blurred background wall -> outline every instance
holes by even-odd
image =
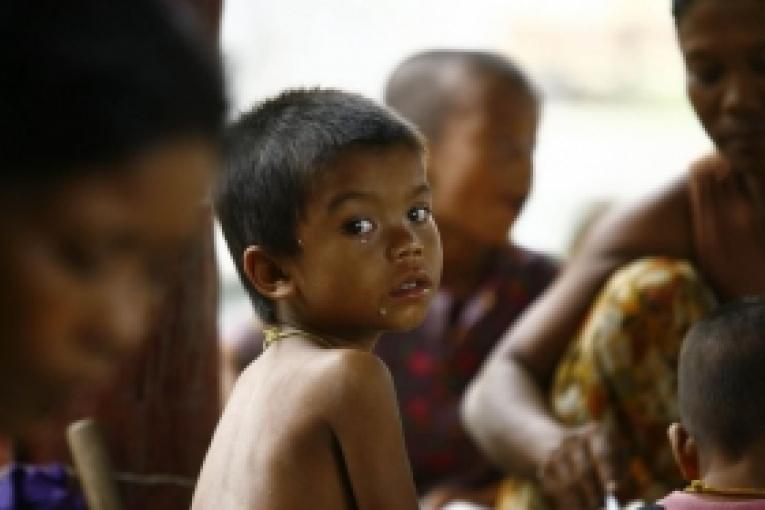
[[[308,86],[339,87],[380,99],[385,79],[396,64],[415,51],[438,48],[463,48],[499,51],[523,65],[543,93],[545,102],[536,158],[534,192],[511,236],[523,244],[565,257],[579,224],[604,203],[619,203],[637,198],[684,171],[688,162],[711,147],[685,100],[682,62],[675,41],[668,0],[409,0],[225,0],[221,37],[235,113],[287,87]],[[229,256],[218,235],[218,250],[222,279],[220,327],[224,340],[251,317],[250,307],[239,285]]]

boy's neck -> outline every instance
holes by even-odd
[[[458,297],[464,297],[473,291],[484,275],[488,261],[500,249],[496,246],[484,245],[467,235],[460,229],[445,222],[439,222],[439,228],[442,237],[443,257],[443,271],[441,281],[441,288]]]
[[[374,348],[377,341],[381,335],[381,332],[375,331],[325,331],[320,328],[310,326],[284,310],[280,310],[279,315],[280,319],[276,328],[284,330],[286,334],[291,330],[295,330],[295,336],[300,336],[300,331],[307,334],[306,339],[310,341],[309,336],[319,337],[323,342],[314,342],[320,345],[329,346],[333,348],[349,348],[371,352]]]
[[[711,455],[702,466],[702,481],[708,486],[720,489],[765,489],[765,441],[761,441],[748,449],[738,460],[729,460],[725,455]]]

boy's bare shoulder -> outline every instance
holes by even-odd
[[[271,386],[286,388],[290,388],[289,396],[285,393],[282,397],[310,403],[312,409],[318,412],[351,403],[356,399],[370,395],[394,395],[392,376],[384,363],[374,354],[356,349],[340,348],[336,349],[314,350],[309,353],[305,351],[297,355],[293,352],[289,359],[269,359],[263,356],[247,367],[236,383],[235,394],[250,394],[263,391],[269,392]]]
[[[392,377],[387,367],[376,355],[368,352],[352,349],[336,349],[328,352],[313,376],[315,388],[320,390],[323,396],[324,409],[333,414],[365,409],[369,403],[379,399],[390,399],[395,400]]]
[[[392,377],[385,364],[375,355],[371,353],[354,349],[335,349],[328,352],[322,366],[318,371],[317,377],[327,379],[328,387],[336,397],[347,396],[380,386],[387,387],[392,386]]]

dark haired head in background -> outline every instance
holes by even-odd
[[[385,91],[386,103],[417,126],[429,138],[429,180],[433,188],[434,213],[444,239],[455,238],[450,233],[460,234],[469,244],[492,250],[507,245],[508,235],[530,192],[532,183],[532,159],[539,119],[540,101],[532,83],[518,66],[506,56],[489,52],[462,50],[432,50],[413,55],[397,66],[388,81]],[[448,261],[443,283],[448,286]],[[447,244],[445,254],[448,260],[450,251]]]
[[[247,246],[258,245],[274,256],[291,256],[299,251],[296,228],[304,209],[306,195],[310,187],[332,161],[355,148],[385,148],[403,145],[422,151],[422,142],[418,133],[400,118],[369,100],[357,95],[331,90],[313,89],[288,91],[259,105],[239,118],[228,130],[225,142],[225,166],[216,202],[216,207],[224,235],[242,281],[249,294],[258,313],[265,322],[272,323],[276,320],[273,302],[257,292],[243,272],[242,257]]]
[[[221,73],[216,56],[205,46],[188,14],[158,0],[82,0],[12,0],[4,3],[0,16],[0,59],[4,68],[0,76],[0,215],[0,375],[0,431],[16,432],[52,409],[79,387],[107,380],[126,353],[135,349],[145,335],[152,313],[191,239],[197,236],[206,214],[203,204],[218,164],[219,131],[226,113]]]
[[[686,337],[680,355],[678,397],[682,422],[699,447],[708,452],[717,452],[737,460],[754,442],[765,442],[765,298],[749,298],[726,304],[692,327]]]
[[[384,93],[386,103],[413,123],[431,140],[436,140],[456,103],[457,97],[464,89],[467,81],[482,82],[494,81],[512,89],[515,94],[525,96],[536,102],[536,93],[532,84],[523,71],[505,56],[489,52],[460,50],[431,50],[416,54],[398,65],[388,81]]]

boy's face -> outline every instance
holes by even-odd
[[[211,143],[193,140],[161,146],[124,165],[120,171],[96,169],[42,189],[22,188],[16,193],[6,192],[2,202],[3,221],[0,225],[0,415],[0,430],[9,432],[23,428],[81,387],[103,383],[111,376],[125,355],[137,348],[147,332],[152,312],[167,286],[172,283],[181,257],[190,247],[189,241],[198,235],[208,207],[203,206],[217,162],[217,155]]]
[[[404,145],[381,149],[359,148],[342,154],[315,186],[306,204],[305,220],[299,225],[297,235],[302,247],[298,255],[287,260],[284,265],[296,289],[288,299],[288,306],[304,326],[323,334],[344,338],[359,337],[384,331],[412,329],[422,321],[440,279],[442,258],[439,234],[430,213],[431,197],[421,155],[416,151]]]
[[[482,245],[501,245],[507,243],[509,231],[520,212],[530,191],[532,180],[532,160],[538,122],[538,104],[529,94],[507,86],[489,82],[466,88],[464,105],[458,108],[445,125],[441,136],[431,147],[432,164],[430,177],[434,188],[434,211],[439,224],[458,230]]]

